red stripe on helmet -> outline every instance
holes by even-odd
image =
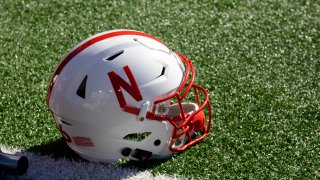
[[[51,79],[48,89],[46,101],[47,105],[49,105],[49,103],[51,92],[55,82],[56,77],[60,74],[63,68],[78,54],[90,46],[96,43],[106,39],[118,36],[127,35],[134,35],[147,37],[155,40],[159,42],[164,45],[165,45],[163,42],[156,38],[148,34],[142,32],[129,30],[124,30],[120,31],[117,31],[111,32],[104,34],[102,34],[91,39],[90,39],[79,46],[67,55],[59,65],[56,70],[54,74]]]

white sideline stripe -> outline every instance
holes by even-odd
[[[28,157],[29,162],[29,166],[26,174],[18,178],[25,179],[79,179],[83,180],[90,179],[109,179],[140,180],[176,180],[180,179],[176,176],[170,176],[158,174],[159,175],[154,176],[148,171],[140,171],[134,168],[129,168],[117,167],[110,165],[98,163],[84,162],[75,162],[65,159],[55,159],[48,156],[44,156],[29,152],[22,151],[15,149],[11,149],[1,146],[0,145],[0,150],[5,153],[11,154],[15,154],[20,156],[24,155],[24,156]]]

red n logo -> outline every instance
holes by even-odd
[[[112,85],[116,94],[119,104],[121,108],[124,108],[127,104],[125,100],[124,96],[121,90],[121,87],[129,93],[137,102],[142,100],[143,99],[138,86],[132,73],[128,65],[124,67],[123,68],[130,82],[130,84],[128,83],[124,80],[116,73],[113,71],[109,72],[108,75],[110,79]]]

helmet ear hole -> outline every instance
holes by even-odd
[[[132,150],[129,148],[124,148],[121,150],[121,154],[124,156],[129,156]]]
[[[161,144],[161,140],[158,139],[154,141],[154,145],[157,146],[159,146]]]

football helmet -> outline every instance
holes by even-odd
[[[209,131],[211,122],[211,111],[208,92],[202,87],[194,84],[195,70],[190,60],[182,55],[171,51],[162,41],[148,34],[139,31],[129,30],[114,30],[101,33],[88,38],[77,45],[66,55],[57,67],[51,79],[47,95],[47,103],[57,126],[70,148],[80,155],[81,157],[90,161],[114,163],[120,159],[139,160],[162,159],[171,157],[174,153],[183,151],[203,139]]]

